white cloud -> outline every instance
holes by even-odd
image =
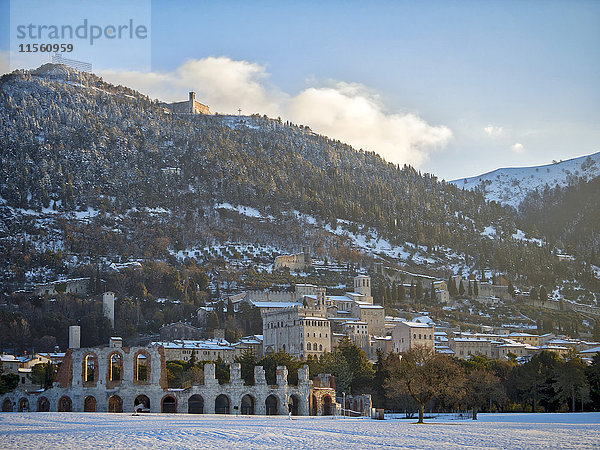
[[[415,114],[388,113],[383,108],[377,95],[369,93],[363,85],[338,82],[328,87],[308,88],[293,98],[290,103],[289,112],[294,121],[309,125],[316,131],[346,142],[357,148],[376,151],[388,161],[399,163],[408,163],[418,167],[427,160],[431,151],[445,146],[453,136],[449,128],[443,126],[435,127],[431,126]]]
[[[499,126],[487,125],[489,126],[484,127],[484,131],[488,136],[492,136],[492,137],[496,136],[500,136],[503,132],[503,127]]]
[[[268,81],[269,75],[264,66],[246,61],[235,61],[225,57],[211,57],[198,60],[189,60],[172,72],[154,73],[104,71],[101,75],[108,81],[132,87],[152,97],[167,101],[175,101],[187,98],[187,91],[195,90],[199,101],[208,104],[212,112],[235,113],[240,107],[244,114],[259,113],[310,126],[315,131],[350,144],[355,147],[377,152],[387,160],[396,163],[408,163],[418,167],[427,160],[432,151],[445,147],[452,137],[452,131],[444,126],[431,126],[416,114],[402,113],[390,113],[384,109],[377,94],[371,93],[364,85],[341,82],[333,82],[324,87],[310,87],[295,95],[290,95],[270,85]]]
[[[511,146],[511,150],[516,153],[521,153],[524,151],[524,147],[521,143],[517,142]]]

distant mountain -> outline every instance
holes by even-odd
[[[543,191],[547,186],[550,188],[571,186],[583,181],[589,181],[600,175],[600,152],[542,166],[515,168],[501,168],[485,174],[468,178],[454,180],[449,182],[459,187],[468,190],[479,190],[488,201],[495,201],[504,205],[509,205],[517,208],[529,193],[533,191]]]

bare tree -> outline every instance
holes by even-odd
[[[386,383],[386,387],[391,395],[406,393],[410,394],[419,407],[419,416],[418,423],[423,423],[424,409],[427,403],[435,397],[445,395],[452,395],[461,390],[464,378],[463,372],[458,364],[446,356],[435,354],[432,349],[425,347],[416,347],[400,356],[398,360],[392,361],[389,370],[390,375]]]

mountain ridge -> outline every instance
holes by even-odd
[[[571,186],[582,181],[589,181],[600,175],[600,152],[589,154],[557,162],[536,166],[499,168],[480,175],[452,180],[448,182],[466,190],[480,190],[488,201],[495,201],[501,204],[518,208],[521,203],[530,192],[544,189],[546,185],[550,188]]]

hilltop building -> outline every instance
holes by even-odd
[[[209,115],[211,114],[208,106],[196,101],[195,91],[189,91],[189,98],[187,101],[179,102],[172,103],[165,105],[173,114],[187,114],[191,115],[202,114]]]

